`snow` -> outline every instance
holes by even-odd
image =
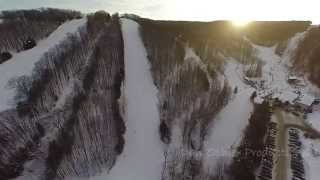
[[[246,66],[232,59],[227,60],[224,77],[228,80],[229,85],[233,88],[238,87],[238,92],[222,111],[218,115],[214,121],[210,132],[204,143],[204,159],[203,166],[204,170],[210,173],[215,171],[218,164],[222,162],[227,166],[231,161],[236,149],[239,144],[242,137],[243,131],[248,124],[248,120],[253,109],[253,105],[250,101],[250,97],[253,91],[257,91],[258,96],[254,100],[255,103],[262,103],[264,97],[270,95],[274,98],[278,98],[284,102],[288,101],[293,104],[300,97],[303,102],[309,103],[313,98],[312,92],[314,87],[310,86],[310,83],[305,78],[295,77],[302,81],[306,81],[305,86],[293,86],[288,83],[288,78],[290,74],[290,71],[287,65],[300,39],[302,38],[303,34],[296,34],[289,42],[283,57],[278,56],[275,52],[275,47],[269,47],[259,46],[251,43],[256,51],[256,55],[259,60],[263,62],[262,73],[262,78],[249,78],[247,81],[253,82],[254,84],[249,83],[252,87],[244,83],[246,78],[243,73]]]
[[[248,120],[253,109],[253,105],[250,101],[250,97],[253,91],[256,91],[258,96],[254,100],[255,103],[262,103],[264,98],[268,96],[275,98],[279,98],[282,102],[287,102],[294,103],[300,101],[307,104],[313,103],[315,89],[309,81],[305,77],[301,77],[291,74],[289,67],[292,55],[294,52],[300,39],[303,37],[303,33],[299,33],[288,41],[288,45],[282,57],[278,56],[275,52],[275,47],[267,47],[256,45],[250,42],[255,50],[257,58],[263,63],[262,70],[262,76],[255,78],[247,78],[243,73],[246,67],[246,66],[231,58],[226,61],[224,77],[232,88],[238,87],[238,93],[234,94],[233,98],[222,111],[221,111],[213,122],[209,134],[204,143],[204,158],[203,167],[209,174],[215,171],[219,163],[223,162],[224,165],[228,165],[231,161],[236,149],[239,144],[242,137],[243,131],[248,124]],[[291,76],[303,82],[304,86],[294,86],[288,83],[288,80]],[[314,124],[315,119],[320,119],[320,115],[315,115],[313,122]]]
[[[314,111],[313,113],[309,114],[308,115],[306,120],[311,126],[319,131],[320,131],[320,111]]]
[[[303,104],[309,106],[314,102],[314,98],[317,94],[319,89],[314,87],[307,79],[305,76],[297,76],[294,74],[292,75],[289,68],[293,65],[291,60],[299,42],[303,38],[305,33],[298,33],[288,41],[288,45],[282,57],[275,54],[275,47],[265,47],[252,44],[257,51],[257,55],[260,60],[264,62],[264,65],[262,69],[262,78],[261,78],[264,83],[262,87],[259,90],[258,94],[263,94],[265,95],[272,94],[273,98],[279,98],[283,102],[298,103]],[[319,140],[315,140],[307,139],[301,136],[303,147],[303,155],[305,163],[307,178],[305,179],[314,180],[319,179],[320,159],[320,144]],[[314,127],[320,131],[320,125],[319,121],[320,117],[320,112],[314,112],[308,115],[307,120]],[[298,85],[291,85],[288,83],[288,79],[296,79],[300,81]]]
[[[297,101],[297,103],[299,103],[303,105],[310,106],[314,103],[315,99],[315,98],[307,94],[303,94],[300,96],[299,97]]]
[[[242,68],[242,64],[238,63],[237,61],[233,59],[229,59],[228,61],[227,59],[227,63],[225,66],[225,78],[227,78],[228,82],[232,89],[234,89],[236,86],[238,89],[238,91],[245,89],[250,87],[244,83],[242,78],[244,77],[243,72],[241,68]]]
[[[40,162],[45,160],[33,159],[29,161],[27,161],[24,165],[24,169],[21,175],[15,178],[9,179],[12,180],[36,180],[40,179],[39,177],[41,173],[45,171],[46,167],[44,165],[45,162]]]
[[[34,68],[35,63],[38,62],[43,55],[56,45],[58,44],[67,37],[68,33],[75,33],[79,27],[84,25],[86,23],[86,19],[84,18],[82,19],[74,20],[64,23],[47,38],[39,42],[37,46],[32,49],[15,54],[13,56],[9,61],[7,61],[0,65],[0,75],[1,73],[0,80],[0,112],[11,108],[14,104],[13,99],[15,95],[15,89],[8,87],[8,81],[11,79],[22,76],[30,76]]]
[[[297,48],[299,43],[305,36],[306,32],[300,32],[295,35],[288,41],[286,50],[285,50],[283,55],[282,58],[282,62],[287,66],[292,66],[292,64],[291,60],[293,55]]]
[[[257,104],[261,104],[265,101],[264,100],[261,96],[258,96],[254,98],[254,103]]]
[[[199,56],[197,56],[193,49],[189,47],[186,47],[185,50],[185,58],[183,58],[187,61],[191,62],[194,66],[198,66],[206,75],[207,78],[209,82],[209,86],[212,87],[213,87],[213,82],[212,77],[211,77],[209,72],[208,69],[207,65],[203,63]]]
[[[250,101],[250,97],[253,91],[254,90],[249,88],[237,94],[235,98],[218,114],[216,119],[213,122],[213,126],[209,135],[207,139],[204,144],[205,153],[204,157],[204,166],[206,170],[212,171],[217,163],[223,158],[224,163],[228,165],[231,161],[236,149],[240,142],[243,134],[243,131],[248,124],[248,121],[253,110],[253,106]]]
[[[253,93],[254,89],[243,83],[242,79],[243,75],[241,69],[240,70],[241,65],[234,60],[230,58],[225,66],[225,77],[232,88],[238,87],[238,92],[235,96],[218,114],[210,126],[211,128],[207,137],[204,143],[204,153],[203,166],[204,170],[210,173],[214,172],[217,164],[222,162],[227,165],[232,162],[232,158],[242,138],[243,132],[249,122],[250,115],[253,110],[253,105],[250,101],[250,97]]]
[[[75,81],[77,80],[73,79],[70,79],[69,83],[67,85],[63,90],[61,95],[59,97],[58,101],[57,101],[54,109],[62,109],[65,104],[67,99],[73,92],[75,83],[76,83]]]
[[[292,104],[293,104],[296,99],[298,99],[298,97],[299,95],[293,92],[289,91],[284,91],[286,92],[278,92],[274,97],[274,98],[278,98],[281,102],[286,102],[286,101]]]
[[[267,47],[256,45],[251,43],[257,53],[256,54],[259,60],[263,62],[264,64],[262,68],[262,76],[260,80],[263,84],[257,88],[259,94],[263,96],[269,95],[271,94],[273,98],[279,98],[283,102],[289,101],[287,102],[293,103],[297,99],[299,95],[297,92],[299,92],[304,96],[309,98],[304,99],[303,102],[310,103],[310,97],[314,96],[315,89],[308,80],[304,77],[299,77],[291,73],[289,67],[288,67],[291,62],[291,59],[294,52],[300,39],[303,37],[303,33],[297,33],[294,37],[289,40],[287,48],[282,58],[275,53],[276,46],[271,47]],[[290,85],[288,82],[288,78],[293,78],[298,79],[301,81],[299,86]]]
[[[126,19],[122,19],[122,29],[124,41],[125,63],[125,77],[124,94],[126,105],[125,117],[126,121],[126,127],[124,151],[117,159],[115,165],[109,172],[105,172],[98,176],[90,178],[93,180],[152,180],[160,180],[162,167],[164,160],[164,151],[158,133],[158,128],[160,123],[159,112],[157,105],[158,101],[157,96],[158,91],[154,85],[152,78],[145,48],[139,34],[139,27],[137,23],[131,20]]]
[[[257,49],[257,53],[258,57],[261,61],[265,63],[262,69],[262,78],[265,82],[264,85],[266,90],[272,91],[272,90],[276,92],[282,92],[286,90],[290,87],[288,83],[287,82],[287,78],[288,70],[283,67],[281,63],[281,58],[276,54],[275,53],[275,47],[269,48],[271,47],[266,47],[254,45],[255,49]]]
[[[304,164],[306,169],[306,179],[311,180],[318,180],[320,175],[319,168],[320,170],[320,142],[319,140],[315,140],[304,138],[306,137],[301,136],[302,146],[302,155],[304,160]]]

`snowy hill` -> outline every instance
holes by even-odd
[[[73,179],[170,180],[192,179],[197,180],[231,180],[270,179],[281,180],[295,178],[316,180],[319,156],[320,130],[317,121],[320,117],[320,94],[318,52],[318,27],[311,26],[309,22],[298,21],[286,22],[253,22],[245,28],[239,28],[226,21],[204,22],[158,21],[143,18],[133,15],[110,15],[103,11],[85,15],[75,11],[50,9],[4,11],[0,17],[0,149],[0,179],[35,180]],[[13,28],[22,23],[21,30]]]

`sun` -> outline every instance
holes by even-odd
[[[243,27],[249,24],[251,22],[248,20],[232,20],[232,24],[237,27]]]

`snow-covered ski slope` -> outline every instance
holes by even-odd
[[[95,180],[160,180],[163,161],[163,147],[162,147],[158,132],[158,128],[160,123],[158,107],[157,90],[153,83],[146,51],[139,33],[139,25],[134,21],[126,19],[122,19],[122,30],[124,42],[125,66],[124,99],[125,97],[125,118],[126,128],[124,149],[122,153],[118,158],[114,166],[110,171],[90,179]]]
[[[78,29],[78,28],[86,23],[86,18],[82,18],[84,19],[79,19],[66,22],[59,27],[47,38],[38,42],[37,46],[29,50],[14,54],[12,58],[4,63],[0,65],[0,112],[11,108],[14,104],[13,99],[15,95],[15,89],[9,88],[8,85],[8,81],[13,78],[16,78],[22,76],[29,76],[31,75],[35,65],[40,59],[43,55],[56,45],[66,38],[69,33],[75,33]]]
[[[242,135],[245,128],[249,123],[248,121],[253,110],[253,105],[250,101],[250,97],[254,89],[248,86],[242,82],[242,78],[243,74],[241,68],[242,65],[237,62],[232,58],[228,60],[225,66],[224,79],[225,77],[229,84],[233,90],[236,86],[238,89],[238,93],[234,94],[232,98],[228,104],[220,111],[211,125],[208,135],[204,143],[204,148],[203,167],[205,172],[206,170],[210,175],[211,173],[215,174],[216,172],[217,165],[221,165],[228,166],[232,162],[232,158],[242,138]]]
[[[292,63],[292,57],[296,49],[299,42],[303,37],[304,33],[298,33],[288,41],[288,45],[284,53],[281,57],[275,53],[276,46],[271,47],[267,47],[256,45],[251,43],[256,51],[258,59],[263,62],[262,72],[262,76],[259,80],[263,82],[263,86],[257,89],[258,93],[263,96],[270,94],[275,98],[279,98],[282,102],[288,101],[292,103],[293,100],[297,98],[297,94],[293,92],[299,91],[304,94],[314,95],[319,90],[311,84],[306,76],[300,78],[303,82],[304,86],[299,87],[293,86],[288,83],[288,77],[292,75],[295,72],[291,72],[290,67]]]
[[[288,67],[290,65],[292,56],[299,41],[303,37],[303,33],[298,33],[288,41],[288,45],[282,57],[278,56],[275,52],[275,47],[266,47],[257,45],[250,42],[254,49],[259,60],[263,62],[262,72],[262,76],[255,79],[263,82],[263,86],[252,87],[244,82],[245,77],[244,73],[245,66],[232,58],[227,59],[225,67],[224,76],[233,90],[236,87],[238,91],[227,105],[222,110],[215,119],[204,144],[203,169],[209,173],[215,172],[217,165],[228,165],[232,160],[233,155],[241,140],[245,128],[248,124],[248,120],[253,110],[253,105],[250,101],[251,92],[257,91],[258,95],[265,96],[269,94],[273,94],[273,96],[285,101],[292,99],[291,94],[295,97],[297,96],[293,91],[298,90],[307,94],[312,91],[313,87],[306,81],[307,86],[296,88],[291,86],[287,81],[290,74],[290,71]]]
[[[235,96],[235,98],[229,102],[227,106],[218,114],[216,119],[214,120],[214,124],[210,131],[208,139],[205,141],[204,150],[205,148],[204,164],[204,168],[210,171],[215,170],[217,163],[223,163],[227,165],[231,163],[233,156],[242,138],[243,131],[249,123],[248,121],[253,110],[253,106],[250,100],[250,96],[254,89],[246,89]]]

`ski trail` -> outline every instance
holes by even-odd
[[[254,90],[254,89],[242,82],[243,73],[238,69],[241,68],[241,64],[237,63],[234,59],[229,59],[225,67],[225,72],[224,76],[232,88],[233,90],[236,86],[238,89],[238,93],[234,94],[234,95],[227,105],[218,113],[210,127],[208,134],[204,142],[203,167],[204,172],[211,175],[217,175],[217,171],[220,167],[218,166],[226,167],[230,165],[233,157],[240,142],[243,136],[243,132],[247,125],[248,125],[250,116],[253,110],[253,105],[250,101],[250,97]]]
[[[236,150],[241,141],[244,129],[245,129],[249,122],[250,115],[253,110],[253,106],[250,101],[250,96],[254,90],[250,88],[248,88],[240,92],[236,96],[217,116],[210,133],[204,143],[204,149],[205,151],[203,165],[204,170],[210,173],[214,172],[217,168],[217,164],[222,163],[225,165],[229,165]]]
[[[157,90],[153,83],[150,68],[145,49],[139,33],[139,25],[134,21],[126,19],[122,19],[122,30],[124,42],[125,62],[125,75],[124,94],[126,105],[125,119],[126,123],[125,143],[123,153],[118,157],[114,166],[111,170],[100,175],[90,179],[95,180],[160,180],[163,161],[163,150],[159,136],[158,129],[160,122],[159,117],[157,94]]]
[[[75,33],[79,27],[83,26],[87,21],[85,17],[81,19],[73,20],[67,22],[63,24],[59,27],[45,39],[38,42],[37,46],[29,50],[23,51],[19,53],[13,54],[13,57],[9,60],[0,65],[0,112],[14,107],[15,103],[13,101],[14,95],[15,97],[16,92],[14,88],[8,88],[8,82],[13,78],[24,76],[31,76],[36,63],[40,60],[43,55],[62,41],[67,37],[69,33]]]

